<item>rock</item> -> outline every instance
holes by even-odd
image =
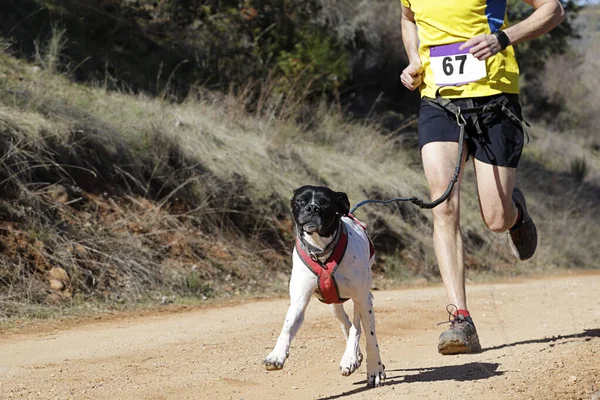
[[[54,267],[48,271],[47,279],[49,283],[52,290],[56,291],[61,292],[65,290],[70,280],[68,275],[66,271],[62,268],[58,267]],[[70,292],[67,297],[71,296]],[[67,292],[63,292],[63,296],[64,294]]]
[[[69,282],[69,277],[66,271],[62,268],[58,267],[55,267],[50,269],[48,273],[48,279],[51,280],[56,280],[61,282],[65,284]]]
[[[61,291],[63,290],[65,286],[61,281],[54,279],[50,279],[49,281],[51,289],[57,291]]]
[[[46,193],[55,201],[59,203],[64,204],[69,201],[69,196],[68,191],[66,187],[58,184],[54,185],[50,185],[46,190]]]

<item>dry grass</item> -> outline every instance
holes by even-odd
[[[374,122],[348,122],[335,105],[319,104],[309,109],[295,96],[278,97],[276,92],[253,93],[252,87],[235,95],[220,95],[199,91],[179,105],[166,101],[167,96],[157,98],[107,91],[102,87],[75,85],[49,67],[38,68],[0,53],[0,155],[3,195],[0,204],[0,233],[4,248],[0,258],[0,317],[23,314],[41,316],[39,304],[75,305],[95,301],[114,303],[150,301],[159,303],[190,296],[195,298],[279,294],[285,291],[289,269],[289,252],[293,239],[287,200],[294,188],[304,184],[323,184],[348,193],[353,204],[367,198],[426,197],[427,191],[414,140],[383,133]],[[594,244],[578,238],[600,236],[597,220],[600,166],[585,134],[574,140],[537,126],[524,158],[520,180],[541,233],[540,251],[531,263],[515,264],[508,253],[505,236],[488,233],[480,219],[472,168],[466,171],[462,202],[463,230],[466,240],[469,278],[551,271],[557,268],[594,268],[599,251]],[[379,287],[392,287],[421,277],[434,282],[440,279],[431,245],[430,213],[405,204],[384,206],[367,205],[356,214],[368,224],[380,255],[375,271]],[[571,158],[583,153],[589,156],[587,177],[579,182],[568,172]],[[57,267],[68,274],[59,289],[49,287]],[[40,59],[57,60],[58,44]],[[249,98],[261,100],[249,111]]]
[[[292,189],[306,183],[320,183],[346,190],[353,199],[360,199],[387,186],[412,193],[413,187],[406,182],[421,180],[420,175],[410,169],[393,140],[382,135],[372,126],[348,123],[337,113],[324,107],[314,112],[311,130],[288,120],[275,109],[272,114],[257,110],[258,119],[244,111],[244,98],[227,96],[216,102],[193,96],[180,106],[161,100],[75,85],[65,78],[2,55],[5,77],[0,104],[0,128],[5,143],[3,157],[6,210],[2,229],[5,245],[0,276],[4,288],[2,300],[4,315],[26,312],[38,315],[36,307],[26,309],[13,306],[19,303],[76,302],[92,298],[113,301],[138,301],[142,298],[187,295],[205,297],[283,290],[287,277],[291,230],[287,202]],[[69,277],[60,291],[49,289],[52,267],[64,269]],[[396,217],[397,223],[395,235],[399,237],[406,224]],[[18,209],[29,209],[30,213],[18,214]],[[405,169],[403,176],[392,172]]]

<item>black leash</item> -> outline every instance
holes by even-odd
[[[458,144],[458,154],[454,174],[449,183],[445,192],[437,199],[431,202],[426,202],[416,197],[404,198],[397,198],[386,200],[376,200],[372,199],[364,200],[353,207],[350,212],[352,214],[359,208],[366,204],[375,203],[386,204],[396,202],[410,202],[418,206],[423,209],[432,209],[447,200],[459,178],[464,148],[465,126],[468,124],[463,114],[485,114],[501,112],[514,122],[521,125],[529,141],[524,125],[530,126],[526,121],[516,116],[511,110],[506,107],[509,102],[508,98],[504,98],[499,101],[482,106],[474,107],[471,99],[467,99],[471,106],[463,109],[457,106],[449,99],[438,96],[434,99],[428,98],[425,99],[433,106],[445,110],[456,117],[457,123],[460,128]],[[479,131],[479,126],[476,127]]]

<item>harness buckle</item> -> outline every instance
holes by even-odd
[[[461,127],[466,126],[467,122],[463,115],[462,115],[460,107],[457,107],[457,111],[455,113],[456,118],[458,126]]]

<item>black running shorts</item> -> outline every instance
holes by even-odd
[[[503,112],[499,111],[493,114],[477,116],[473,114],[464,115],[467,122],[465,133],[465,141],[468,153],[478,160],[488,164],[513,168],[517,167],[524,146],[524,132],[522,126],[508,118]],[[458,142],[460,129],[455,116],[447,111],[431,104],[424,97],[421,101],[418,121],[419,125],[419,145],[421,149],[425,145],[432,142]],[[455,99],[451,102],[461,108],[479,107],[506,97],[510,102],[505,106],[522,121],[522,112],[517,94],[500,94],[486,97],[471,98],[472,104],[470,104],[469,99]]]

